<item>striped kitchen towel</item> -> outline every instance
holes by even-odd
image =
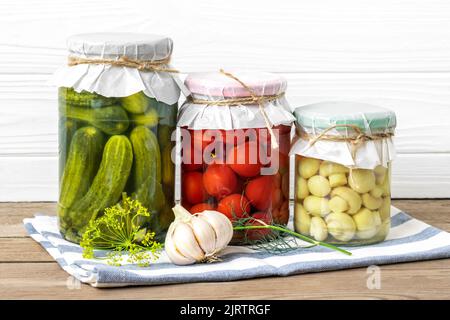
[[[386,241],[374,245],[346,248],[353,253],[351,257],[322,247],[302,248],[276,255],[252,250],[246,247],[230,246],[224,252],[221,263],[199,264],[188,266],[176,266],[170,263],[164,252],[158,261],[147,267],[141,267],[129,264],[118,267],[108,265],[104,260],[91,260],[82,258],[82,249],[77,245],[64,240],[58,231],[56,218],[43,215],[37,215],[33,218],[23,220],[27,231],[33,239],[40,243],[65,271],[82,282],[87,283],[95,287],[113,287],[137,285],[154,285],[180,283],[214,281],[226,281],[271,276],[287,276],[295,274],[352,268],[373,265],[391,264],[401,262],[446,258],[450,258],[450,234],[411,217],[396,208],[392,208],[392,228]]]

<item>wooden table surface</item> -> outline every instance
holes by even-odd
[[[450,259],[408,263],[381,266],[381,289],[368,289],[366,284],[368,276],[366,268],[305,274],[287,277],[274,277],[231,282],[183,284],[147,287],[134,287],[111,289],[97,289],[83,284],[78,287],[46,252],[43,248],[26,234],[22,224],[23,218],[32,217],[35,212],[55,213],[55,203],[0,203],[0,299],[183,299],[355,299],[450,299]],[[417,218],[450,232],[450,200],[395,200],[393,204]]]

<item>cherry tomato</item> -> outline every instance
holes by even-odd
[[[283,197],[281,189],[277,188],[274,188],[272,194],[272,204],[271,202],[272,208],[279,208],[283,200]]]
[[[290,134],[286,134],[288,135],[280,135],[279,140],[279,153],[281,153],[285,155],[288,155],[290,151],[291,143]]]
[[[202,169],[203,167],[202,152],[194,148],[190,147],[187,149],[183,148],[182,153],[182,169],[185,171],[197,171]],[[196,162],[200,162],[201,163],[196,163]]]
[[[192,206],[192,205],[187,202],[187,201],[183,199],[181,202],[182,207],[189,211]]]
[[[257,140],[260,144],[261,143],[267,147],[270,147],[271,141],[271,137],[270,133],[267,128],[258,128],[257,130],[256,128],[257,134]]]
[[[272,211],[272,215],[274,223],[285,225],[288,223],[289,217],[289,201],[287,200],[285,201],[284,201],[279,209],[280,210],[274,210]]]
[[[245,244],[245,237],[246,233],[245,230],[236,230],[233,232],[233,236],[231,242],[230,240],[230,244]]]
[[[201,170],[203,166],[203,155],[201,150],[194,147],[194,143],[190,138],[185,140],[184,137],[181,143],[182,149],[181,153],[182,155],[181,161],[183,170],[188,171],[192,171]],[[192,135],[193,130],[189,130],[188,133]]]
[[[281,188],[281,175],[279,172],[275,174],[274,177],[274,186],[277,188]]]
[[[203,166],[200,164],[182,164],[182,167],[184,171],[197,171],[201,170]]]
[[[286,134],[290,134],[291,130],[291,125],[277,125],[279,126],[275,126],[271,129],[275,130],[279,130],[279,134],[281,135]]]
[[[203,185],[203,173],[192,171],[194,172],[187,172],[183,174],[182,179],[182,196],[184,200],[191,204],[196,204],[204,202],[208,197],[205,189]]]
[[[242,129],[228,130],[224,131],[225,143],[229,146],[234,146],[250,141],[257,141],[258,135],[258,129],[248,128],[250,129]]]
[[[291,126],[286,126],[280,125],[272,128],[272,132],[273,131],[278,142],[279,147],[279,151],[286,154],[289,153],[290,145],[290,136]],[[272,138],[270,133],[267,128],[261,128],[257,129],[258,134],[258,141],[263,144],[269,149],[271,148],[271,144]]]
[[[245,190],[245,194],[249,201],[252,206],[259,210],[263,211],[269,208],[271,204],[272,198],[271,196],[274,188],[274,176],[262,176],[250,180],[246,186]]]
[[[222,149],[217,152],[218,153],[212,152],[208,152],[208,147],[207,147],[204,152],[205,152],[205,159],[204,157],[205,162],[207,165],[218,164],[226,164],[226,159],[225,161],[226,156],[225,155],[226,153],[225,149]]]
[[[193,144],[193,148],[194,147],[203,151],[206,147],[210,146],[213,142],[217,141],[221,143],[223,143],[225,138],[223,130],[207,129],[209,130],[189,130],[189,131],[191,135],[191,140]]]
[[[227,164],[239,175],[243,177],[253,177],[260,174],[260,171],[263,165],[261,164],[258,145],[257,141],[250,141],[239,145],[227,151]]]
[[[251,216],[256,220],[249,220],[247,224],[248,226],[252,226],[271,225],[272,223],[271,215],[266,212],[256,212]],[[268,235],[272,232],[271,229],[266,229],[260,228],[262,229],[249,229],[245,230],[247,239],[252,240],[258,240],[262,239]]]
[[[288,155],[281,153],[279,153],[279,169],[281,173],[284,173],[289,171],[289,163],[290,159]]]
[[[238,185],[238,180],[233,170],[226,165],[220,164],[211,164],[206,170],[203,176],[203,184],[208,194],[215,197],[219,200],[226,196],[235,192]]]
[[[217,210],[225,215],[232,221],[237,218],[241,218],[245,216],[250,210],[250,206],[249,202],[246,197],[240,194],[232,194],[225,197],[220,201],[218,205]]]
[[[206,210],[214,210],[214,206],[208,203],[200,203],[191,207],[190,210],[189,210],[191,214],[193,214],[205,211]]]
[[[289,199],[289,172],[285,172],[282,176],[281,188],[283,195],[285,199]]]
[[[289,156],[282,153],[278,152],[278,150],[271,150],[269,155],[267,156],[267,160],[263,161],[265,162],[269,162],[269,163],[265,168],[265,174],[274,174],[278,173],[282,174],[289,171]]]
[[[245,184],[243,180],[238,178],[237,186],[236,189],[235,193],[243,194],[242,193],[244,192],[244,188]]]
[[[279,217],[280,213],[280,208],[272,208],[271,212],[271,216],[274,222],[274,217]]]

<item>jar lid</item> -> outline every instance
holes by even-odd
[[[219,72],[204,72],[200,73],[192,73],[188,75],[184,83],[191,93],[204,96],[230,98],[243,97],[247,97],[251,96],[248,90],[237,81]],[[230,72],[253,90],[255,94],[259,96],[272,95],[276,95],[285,92],[287,85],[287,81],[282,77],[276,74],[263,72],[240,71],[242,72]]]
[[[309,129],[322,131],[336,125],[352,125],[357,126],[367,133],[391,131],[396,128],[396,117],[393,111],[380,107],[368,104],[357,102],[330,101],[307,105],[295,109],[294,114],[296,118],[296,123],[301,127]],[[336,127],[335,131],[348,131],[347,127]]]
[[[175,73],[160,71],[151,72],[132,67],[98,63],[83,63],[74,65],[67,64],[58,69],[53,75],[51,80],[53,84],[59,87],[69,87],[78,92],[85,91],[102,95],[106,97],[125,97],[141,91],[148,96],[166,104],[172,105],[178,102],[180,94],[180,88],[185,86]],[[67,42],[70,58],[101,59],[117,60],[121,58],[127,58],[133,60],[160,61],[162,65],[171,66],[167,63],[172,52],[172,40],[165,36],[134,33],[90,33],[71,36]]]
[[[294,110],[299,137],[292,147],[290,153],[308,157],[331,161],[354,168],[372,169],[379,165],[387,167],[390,161],[394,160],[396,153],[392,138],[396,125],[396,118],[395,113],[387,109],[372,105],[358,102],[329,101],[309,105],[297,108]],[[365,140],[365,136],[370,137]]]
[[[171,39],[165,36],[151,34],[131,33],[86,33],[71,36],[67,42],[68,50],[71,55],[87,58],[107,58],[112,59],[124,56],[131,59],[140,60],[161,60],[169,57],[172,53],[173,43]]]

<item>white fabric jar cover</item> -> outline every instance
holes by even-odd
[[[99,94],[106,97],[124,97],[142,91],[148,96],[164,103],[171,105],[177,103],[180,95],[180,86],[181,82],[175,73],[159,71],[138,70],[137,68],[104,64],[80,64],[73,66],[63,66],[54,73],[52,83],[59,87],[72,87],[76,92],[86,91]],[[69,38],[67,43],[70,57],[90,59],[119,59],[123,57],[134,60],[150,60],[154,61],[168,59],[172,53],[173,43],[170,38],[158,35],[131,33],[91,33],[75,35]]]
[[[177,126],[192,129],[221,129],[226,130],[267,127],[265,121],[258,104],[234,104],[230,105],[196,104],[188,99],[180,108]],[[275,74],[259,72],[231,72],[243,82],[258,96],[267,96],[282,95],[276,99],[264,102],[263,108],[272,126],[285,125],[291,125],[295,119],[290,110],[289,105],[283,94],[288,84],[285,79]],[[237,81],[219,72],[193,73],[186,78],[185,84],[194,99],[213,101],[219,101],[236,98],[251,97],[250,92]]]
[[[327,129],[335,125],[351,125],[359,127],[362,133],[368,136],[375,134],[382,134],[393,135],[396,125],[396,117],[394,112],[383,108],[363,103],[349,102],[323,102],[300,107],[295,109],[297,131],[302,132],[313,138],[318,136]],[[394,159],[396,154],[392,136],[381,139],[364,141],[356,147],[355,157],[353,159],[351,146],[349,142],[341,141],[318,140],[311,144],[309,139],[299,137],[291,149],[290,155],[297,154],[302,156],[335,162],[353,168],[372,169],[379,165],[387,167],[388,163]],[[355,131],[349,127],[336,127],[325,134],[340,137],[355,137]]]

